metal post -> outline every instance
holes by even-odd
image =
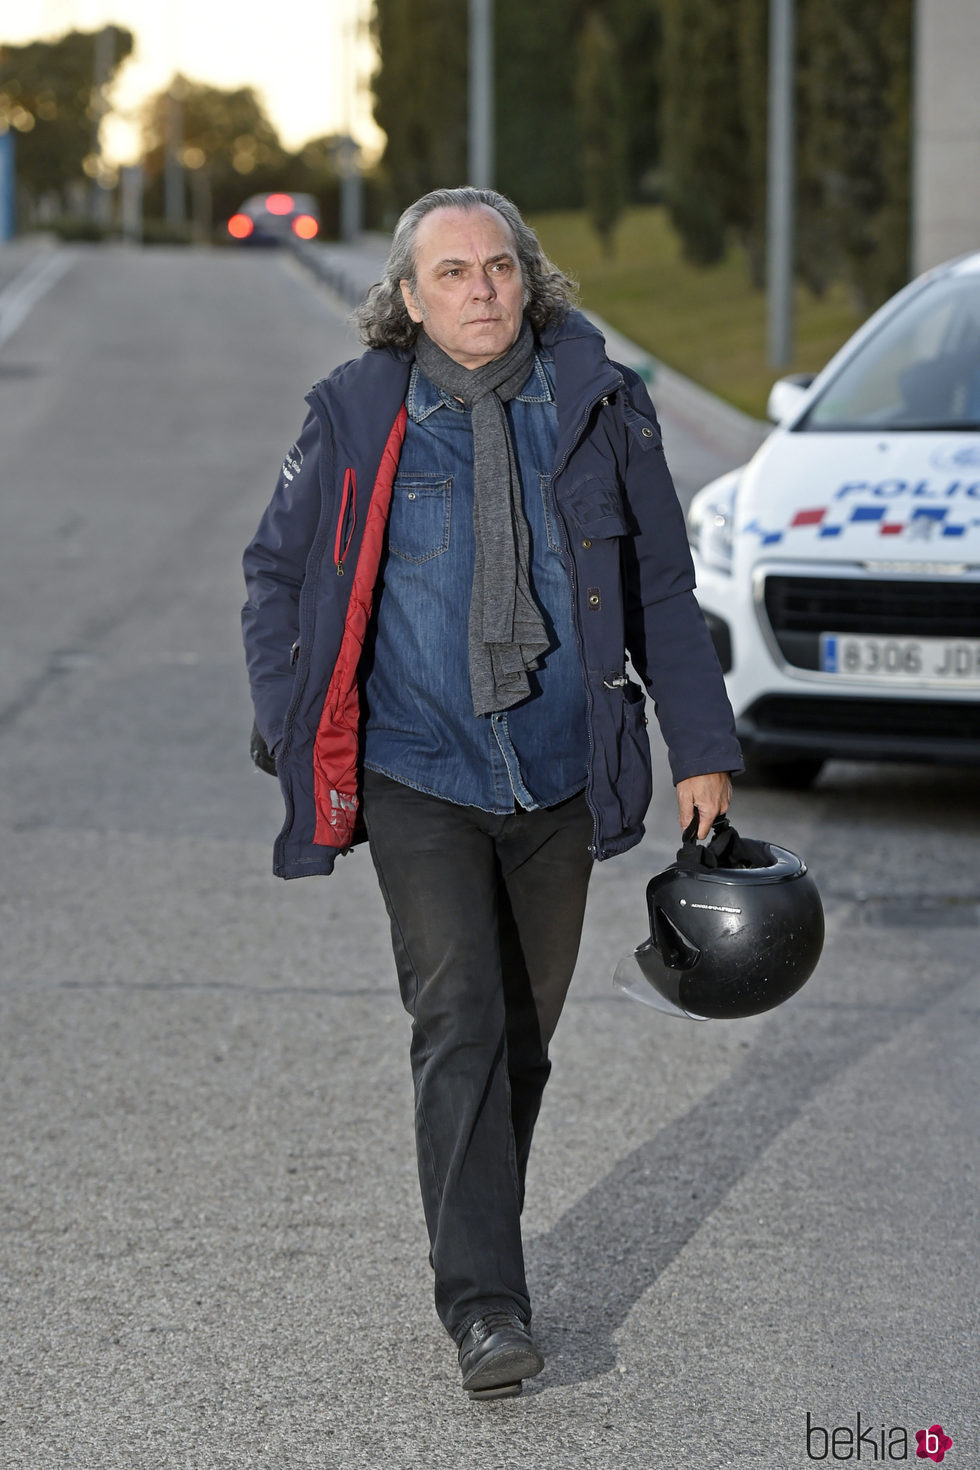
[[[123,166],[120,172],[121,198],[121,223],[123,239],[129,243],[138,245],[142,243],[144,177],[142,164]]]
[[[102,153],[101,131],[103,119],[109,109],[106,89],[111,79],[115,53],[115,31],[113,26],[105,25],[94,37],[93,82],[91,98],[92,132],[92,153],[94,160],[94,170],[92,178],[90,212],[93,221],[104,226],[109,225],[112,205]]]
[[[212,185],[209,166],[205,164],[200,167],[189,171],[189,181],[191,194],[193,225],[193,238],[196,244],[211,244],[213,223],[213,208]]]
[[[339,143],[341,182],[340,205],[340,235],[343,242],[356,243],[363,229],[363,193],[359,146],[351,136],[344,136]]]
[[[353,124],[356,97],[361,85],[358,52],[363,22],[360,12],[360,0],[353,0],[352,7],[344,26],[345,76],[344,111],[344,131],[338,142],[338,158],[340,170],[340,236],[345,243],[356,243],[363,231],[363,186],[360,148],[353,136]]]
[[[795,48],[795,0],[770,0],[768,138],[767,201],[767,358],[772,367],[786,367],[792,362],[794,348],[793,289],[795,158],[794,58]]]
[[[184,227],[186,220],[186,205],[184,171],[181,156],[183,144],[183,127],[181,94],[181,78],[174,77],[167,98],[167,131],[164,173],[165,215],[168,226],[179,230]]]
[[[493,0],[469,0],[469,151],[468,166],[469,182],[474,187],[487,189],[493,186],[494,161],[493,152],[494,119],[493,92],[494,70],[493,43]]]
[[[10,130],[0,132],[0,243],[13,239],[15,231],[15,205],[16,193],[15,148],[14,133]]]

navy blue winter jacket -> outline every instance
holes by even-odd
[[[694,576],[681,511],[665,461],[655,413],[640,377],[607,359],[602,337],[581,312],[539,334],[554,356],[559,430],[552,489],[570,549],[573,604],[588,705],[591,749],[587,796],[594,820],[593,855],[602,860],[638,843],[653,785],[642,688],[626,676],[625,656],[651,693],[668,750],[673,779],[742,768],[732,713],[709,634],[693,594]],[[244,559],[248,598],[241,618],[258,731],[273,754],[286,805],[286,821],[275,846],[274,873],[286,878],[331,872],[336,856],[365,835],[358,819],[360,712],[358,665],[375,598],[387,515],[405,424],[404,398],[413,354],[377,348],[340,367],[307,394],[310,411],[299,439],[285,460],[273,497]]]

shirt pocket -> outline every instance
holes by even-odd
[[[420,564],[442,554],[449,548],[451,519],[452,477],[440,473],[418,472],[401,472],[395,478],[388,524],[388,544],[390,552],[411,563]]]
[[[539,480],[548,544],[550,549],[555,552],[560,553],[565,550],[558,516],[551,490],[552,473],[539,472]]]

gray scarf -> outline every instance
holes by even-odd
[[[512,707],[530,694],[527,672],[550,646],[543,619],[532,593],[529,575],[529,532],[521,503],[520,482],[504,406],[520,392],[531,373],[535,350],[532,330],[526,319],[515,342],[504,355],[472,371],[454,361],[421,330],[416,341],[416,359],[422,372],[437,387],[470,407],[473,438],[475,560],[468,629],[470,680],[475,714],[480,715]]]

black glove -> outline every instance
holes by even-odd
[[[277,769],[275,759],[271,754],[264,739],[255,724],[253,723],[250,740],[250,752],[253,763],[259,769],[273,776],[277,775]]]

